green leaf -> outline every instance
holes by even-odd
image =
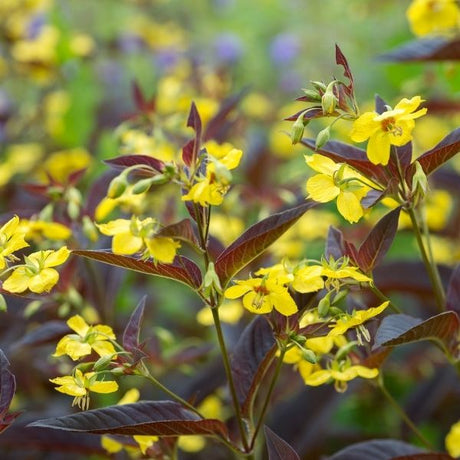
[[[273,243],[281,236],[307,211],[317,204],[312,201],[308,201],[296,207],[273,215],[255,224],[248,229],[236,240],[218,256],[215,265],[216,271],[220,279],[222,287],[225,287],[231,278],[254,259],[259,256]]]

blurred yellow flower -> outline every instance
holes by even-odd
[[[53,153],[46,159],[38,172],[39,177],[44,183],[48,182],[48,174],[54,180],[60,183],[66,183],[71,174],[79,170],[86,168],[90,165],[92,158],[86,150],[82,148],[74,148]]]
[[[57,222],[50,222],[39,220],[33,220],[21,219],[19,223],[18,229],[25,234],[25,237],[30,240],[39,241],[43,239],[52,240],[68,240],[72,235],[71,229],[64,225]]]
[[[367,156],[372,163],[385,165],[388,163],[390,155],[390,145],[402,146],[409,142],[412,138],[412,131],[415,125],[414,120],[426,114],[427,110],[426,108],[421,109],[414,112],[423,101],[420,96],[416,96],[409,100],[404,98],[396,105],[394,109],[390,109],[381,114],[374,112],[366,112],[355,121],[350,136],[354,142],[363,142],[369,139],[367,147]]]
[[[447,451],[451,456],[455,458],[460,457],[460,420],[451,427],[445,439],[445,446]]]
[[[15,216],[4,224],[0,229],[0,270],[3,270],[7,266],[7,261],[16,259],[13,253],[30,245],[24,240],[25,232],[18,228],[19,220],[18,216]]]
[[[456,0],[414,0],[410,5],[406,13],[412,31],[415,35],[420,36],[431,34],[443,35],[448,34],[460,27],[460,9]]]
[[[230,324],[236,324],[240,320],[243,315],[244,310],[240,301],[225,301],[219,308],[219,316],[221,321]],[[197,313],[197,321],[201,324],[205,326],[210,326],[214,324],[212,313],[210,307],[206,306]]]

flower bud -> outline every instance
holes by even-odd
[[[89,216],[85,215],[82,219],[82,229],[84,234],[90,241],[94,242],[98,240],[99,236],[98,232],[95,225]]]
[[[340,303],[348,294],[348,290],[345,289],[338,292],[334,297],[331,303],[331,305],[335,305],[334,306]]]
[[[296,144],[301,141],[302,138],[304,133],[304,129],[306,125],[303,120],[304,114],[304,112],[302,112],[292,126],[291,131],[291,140],[292,144]]]
[[[69,216],[72,220],[76,220],[78,217],[80,213],[80,204],[74,201],[70,201],[67,205],[67,212]]]
[[[0,312],[6,312],[7,310],[7,304],[5,299],[3,295],[0,294]]]
[[[100,357],[94,364],[93,369],[96,371],[100,371],[105,369],[110,363],[114,357],[113,355],[107,355]]]
[[[348,342],[345,346],[340,347],[335,356],[335,361],[339,361],[346,357],[350,352],[358,343],[357,341],[350,341],[352,342]]]
[[[333,89],[336,82],[334,81],[328,85],[326,90],[321,99],[321,103],[323,111],[323,114],[327,115],[328,114],[332,114],[334,111],[336,107],[337,103],[337,99],[335,95],[334,94]]]
[[[302,348],[302,355],[303,359],[307,361],[312,364],[316,364],[317,363],[317,359],[316,355],[312,350],[308,349]]]
[[[222,288],[219,277],[215,271],[214,263],[210,262],[206,273],[204,277],[203,284],[204,290],[208,292],[212,289],[214,289],[218,294],[222,293]]]
[[[311,84],[322,94],[326,91],[327,87],[326,86],[323,82],[315,81],[310,81]]]
[[[319,132],[316,138],[315,145],[315,149],[319,149],[320,148],[328,142],[330,138],[330,126],[329,126]]]
[[[321,101],[321,96],[318,91],[309,89],[302,89],[302,90],[304,93],[309,102],[317,102]]]
[[[416,169],[412,179],[412,193],[417,194],[420,198],[424,198],[427,192],[428,184],[427,177],[420,163],[416,160],[415,165]]]
[[[109,185],[107,193],[107,197],[110,198],[114,199],[120,197],[124,193],[126,189],[128,184],[126,179],[124,175],[122,174],[112,179],[112,180]]]
[[[152,179],[150,178],[146,178],[148,179],[143,179],[139,181],[135,184],[134,185],[132,189],[132,193],[135,195],[143,194],[149,190],[152,184]]]
[[[330,305],[329,294],[328,294],[319,301],[317,309],[318,311],[318,315],[322,318],[326,317],[329,311]]]

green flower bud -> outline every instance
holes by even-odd
[[[291,140],[292,144],[296,144],[301,141],[302,137],[303,137],[305,125],[306,125],[303,120],[304,114],[304,112],[302,112],[292,126],[291,131]]]
[[[111,362],[113,358],[113,355],[107,355],[100,357],[94,364],[93,369],[96,371],[100,371],[105,369]]]
[[[292,338],[296,343],[303,344],[307,341],[305,340],[307,340],[305,336],[300,335],[296,335]]]
[[[95,225],[89,216],[85,215],[82,219],[82,229],[84,234],[90,241],[94,242],[98,240],[99,236],[97,229]]]
[[[319,132],[316,138],[315,144],[315,148],[318,149],[320,148],[328,142],[330,138],[330,126],[329,126]]]
[[[310,82],[322,95],[327,89],[326,85],[322,82],[316,81],[310,81]]]
[[[39,310],[43,303],[41,300],[34,300],[27,304],[23,312],[23,316],[26,318],[29,318]]]
[[[321,99],[321,103],[323,111],[323,114],[327,115],[328,114],[332,114],[334,111],[336,107],[337,103],[337,99],[335,95],[334,94],[333,89],[336,83],[337,82],[333,81],[327,86],[326,90]]]
[[[135,195],[141,194],[147,192],[150,188],[152,184],[152,180],[151,178],[147,178],[139,181],[134,185],[132,189],[132,193]]]
[[[415,167],[416,169],[412,179],[412,190],[411,190],[414,195],[418,195],[418,197],[423,199],[426,195],[428,187],[428,182],[427,177],[422,167],[418,161],[415,161]]]
[[[67,205],[67,212],[69,216],[72,220],[76,220],[79,217],[80,213],[80,205],[74,201],[70,201]]]
[[[219,277],[215,271],[214,263],[210,262],[206,273],[204,277],[203,286],[205,292],[209,293],[212,289],[218,293],[222,293],[222,288]]]
[[[302,89],[302,90],[309,101],[310,102],[317,102],[321,101],[321,96],[318,91],[309,89]]]
[[[319,301],[317,309],[318,311],[318,315],[322,318],[326,317],[328,314],[330,306],[329,294],[328,294]]]
[[[6,312],[7,310],[7,304],[5,299],[3,295],[0,294],[0,312]]]
[[[302,355],[303,359],[307,361],[312,364],[316,364],[317,363],[317,359],[316,355],[312,350],[308,349],[302,348]]]
[[[338,304],[344,299],[345,299],[348,294],[348,290],[344,289],[346,290],[339,291],[334,297],[331,303],[331,305],[335,305],[334,306]]]
[[[335,356],[335,361],[339,361],[345,358],[358,343],[357,341],[351,341],[345,345],[340,348],[337,352]]]
[[[107,197],[110,198],[114,199],[120,197],[125,191],[128,185],[128,183],[126,177],[122,174],[112,179],[112,180],[109,185],[107,193]]]

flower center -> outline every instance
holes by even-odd
[[[383,131],[390,133],[396,136],[400,136],[404,133],[403,132],[402,128],[396,125],[396,121],[394,117],[390,117],[381,121],[381,127]]]
[[[264,284],[263,284],[259,286],[255,286],[253,290],[257,294],[252,303],[252,304],[255,309],[259,309],[262,307],[264,298],[265,296],[269,295],[270,291],[268,290]]]

